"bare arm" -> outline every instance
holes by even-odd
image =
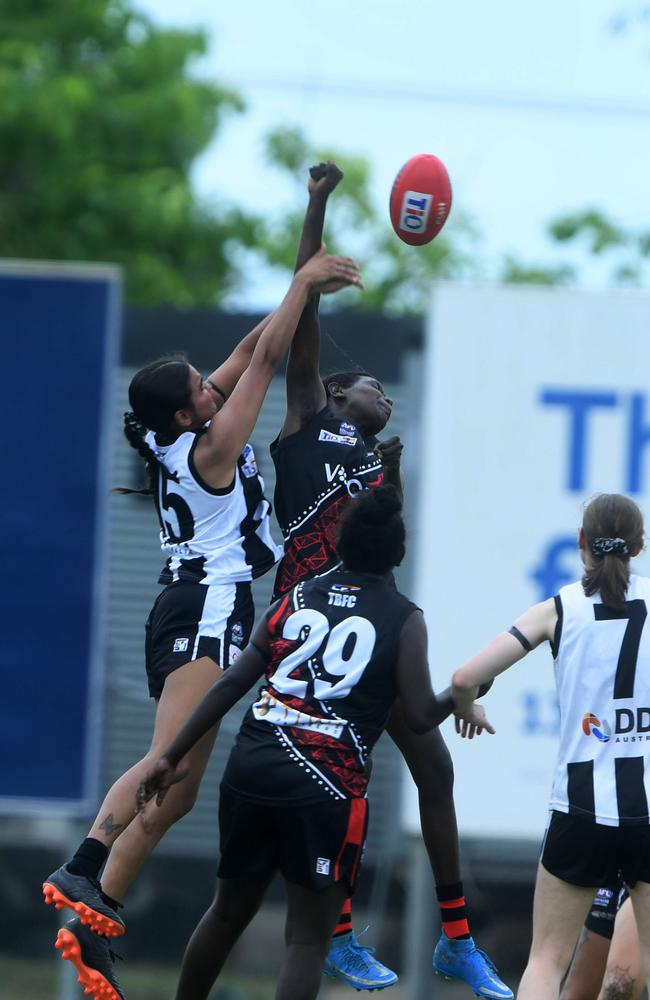
[[[468,721],[467,716],[478,693],[478,686],[491,681],[498,675],[520,660],[532,649],[537,647],[542,641],[553,639],[558,614],[552,598],[530,608],[516,620],[514,624],[528,644],[528,650],[511,632],[504,632],[500,634],[455,672],[452,679],[452,692],[457,716]]]
[[[159,759],[146,774],[136,793],[137,808],[140,812],[149,800],[156,794],[158,806],[162,803],[168,788],[186,776],[188,770],[179,765],[183,758],[194,746],[251,688],[263,676],[268,658],[268,636],[266,617],[257,627],[252,640],[236,661],[208,691],[187,720],[178,734],[162,752]]]
[[[295,432],[308,420],[325,406],[326,396],[320,375],[320,331],[318,311],[319,296],[313,296],[303,311],[296,333],[291,345],[286,373],[287,412],[280,435],[281,439]],[[296,268],[300,268],[318,249],[322,243],[324,220],[328,197],[344,175],[332,162],[310,168],[309,199],[298,252]]]
[[[454,710],[454,704],[449,687],[438,696],[433,692],[428,665],[427,648],[427,630],[421,611],[414,611],[403,625],[400,635],[399,650],[397,666],[397,683],[399,697],[407,724],[415,732],[420,734],[428,731],[443,722]],[[483,714],[480,706],[475,706],[479,711],[474,713],[474,723],[478,726],[493,731]]]
[[[210,423],[207,432],[200,438],[195,451],[195,461],[201,475],[213,489],[227,487],[232,481],[235,463],[255,425],[270,382],[291,341],[304,306],[311,294],[317,293],[323,287],[344,287],[351,284],[360,285],[360,278],[356,266],[350,258],[330,256],[320,250],[295,275],[287,294],[258,340],[249,365],[239,380],[231,396]]]

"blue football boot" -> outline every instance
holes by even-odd
[[[382,990],[397,983],[399,978],[395,973],[373,957],[374,949],[360,945],[353,931],[332,939],[329,951],[325,960],[323,972],[327,975],[341,980],[358,991]]]
[[[458,979],[464,981],[474,992],[476,996],[490,1000],[513,1000],[513,993],[498,976],[495,966],[485,953],[477,948],[472,938],[466,939],[450,939],[443,933],[436,947],[433,958],[433,970],[447,979]]]

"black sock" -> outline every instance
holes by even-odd
[[[124,905],[115,900],[107,894],[102,890],[100,890],[100,894],[103,901],[107,905],[116,912],[118,911],[118,908],[122,908]]]
[[[66,866],[71,874],[84,876],[89,879],[98,879],[99,873],[108,856],[109,848],[101,842],[93,838],[86,838],[79,847],[72,859]]]

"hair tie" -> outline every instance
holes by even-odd
[[[141,436],[143,437],[146,432],[146,427],[133,411],[124,411],[124,422],[125,426],[133,430]]]
[[[591,544],[591,549],[594,556],[598,558],[602,558],[606,555],[628,556],[629,551],[628,546],[625,540],[621,538],[603,537],[598,537],[593,540]]]

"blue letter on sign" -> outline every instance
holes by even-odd
[[[562,586],[571,582],[575,579],[575,567],[568,568],[561,564],[563,556],[569,551],[574,557],[577,553],[577,546],[576,535],[571,536],[561,536],[550,542],[542,556],[539,565],[531,572],[531,578],[539,588],[538,600],[543,601],[555,595]]]
[[[642,490],[641,457],[650,439],[650,426],[643,423],[645,412],[645,397],[639,393],[634,393],[631,397],[629,431],[628,456],[628,469],[627,492],[637,493]]]
[[[569,438],[568,475],[567,488],[572,491],[582,491],[584,487],[587,417],[589,410],[593,408],[614,408],[617,404],[617,397],[615,393],[574,390],[544,390],[541,395],[541,404],[551,406],[564,406],[568,408],[570,416]]]

